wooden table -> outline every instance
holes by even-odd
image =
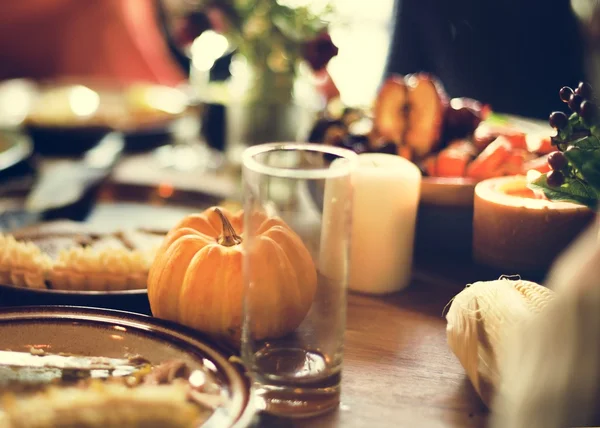
[[[438,261],[428,266],[416,268],[413,283],[403,292],[383,297],[350,294],[349,299],[341,404],[338,410],[316,418],[301,420],[293,420],[261,416],[258,427],[338,427],[351,428],[355,427],[466,428],[485,427],[488,412],[467,379],[463,369],[447,345],[443,312],[446,305],[467,283],[494,278],[480,272],[468,264],[457,265]],[[173,182],[176,175],[171,174],[168,185],[175,188],[194,191],[199,184],[212,184],[211,192],[217,201],[235,187],[231,182],[200,179],[197,175],[187,183]],[[118,168],[112,180],[129,182],[134,179],[139,184],[148,185],[152,178],[164,187],[164,177],[157,177],[158,172],[141,174],[139,164],[152,171],[147,162],[134,163],[137,167]],[[124,215],[121,211],[119,218],[156,220],[165,226],[174,219],[156,218],[153,213]],[[159,185],[151,194],[142,196],[153,205],[164,206]],[[180,194],[182,200],[194,202],[186,192]],[[115,219],[114,214],[105,213],[104,218]],[[172,215],[181,216],[183,212],[174,211]],[[207,201],[199,200],[197,208]],[[115,196],[110,191],[108,200]]]
[[[487,410],[473,389],[462,367],[447,346],[443,311],[449,300],[470,282],[497,278],[494,274],[464,263],[458,265],[452,260],[439,260],[416,269],[413,282],[406,291],[389,296],[379,297],[351,294],[349,300],[342,388],[342,403],[338,410],[320,417],[303,420],[294,420],[262,416],[259,422],[259,427],[338,427],[351,428],[356,427],[467,428],[484,427],[487,419]],[[207,191],[202,186],[219,184],[224,192],[209,192],[224,195],[235,186],[227,176],[220,182],[183,173],[160,176],[144,156],[129,159],[118,167],[113,176],[114,181],[146,185],[166,180],[177,189],[196,191]]]
[[[339,410],[317,418],[295,421],[271,417],[262,417],[259,426],[270,427],[388,427],[451,428],[485,427],[488,412],[466,377],[463,368],[447,346],[443,310],[452,297],[462,289],[466,283],[482,279],[472,268],[462,270],[448,266],[439,266],[437,273],[434,266],[416,270],[413,282],[406,291],[385,297],[376,297],[353,294],[349,296],[348,318],[342,388],[342,402]],[[447,279],[453,270],[453,278]]]

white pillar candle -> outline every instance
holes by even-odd
[[[398,291],[408,286],[411,276],[416,219],[421,185],[421,172],[415,164],[397,155],[369,153],[359,155],[359,165],[353,176],[354,188],[350,262],[349,289],[363,293],[382,294]]]

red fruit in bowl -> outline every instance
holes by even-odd
[[[397,144],[402,144],[405,136],[407,125],[408,89],[402,76],[392,76],[384,82],[379,91],[375,102],[374,113],[374,126],[379,136],[386,142],[393,142]]]
[[[468,98],[453,98],[450,102],[445,114],[444,133],[444,140],[448,141],[461,138],[465,138],[473,134],[479,125],[489,114],[491,110],[488,105],[484,105],[478,101]]]
[[[412,147],[416,156],[421,158],[432,152],[440,142],[445,113],[448,103],[448,98],[442,86],[438,80],[428,74],[422,73],[417,73],[405,77],[406,86],[408,87],[408,125],[404,141],[408,146]]]

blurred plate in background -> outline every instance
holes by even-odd
[[[126,150],[136,151],[154,148],[168,143],[172,132],[171,126],[179,118],[189,115],[200,117],[200,111],[185,91],[176,88],[146,83],[123,84],[105,80],[85,78],[67,78],[63,79],[35,82],[24,79],[18,79],[0,82],[0,128],[11,129],[23,127],[32,138],[36,152],[47,155],[77,155],[92,147],[109,132],[117,130],[125,134]]]

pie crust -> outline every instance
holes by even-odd
[[[10,235],[0,235],[0,284],[12,285],[30,288],[87,291],[120,291],[146,288],[149,269],[166,232],[136,230],[132,231],[104,232],[89,229],[77,223],[60,221],[17,231]]]

